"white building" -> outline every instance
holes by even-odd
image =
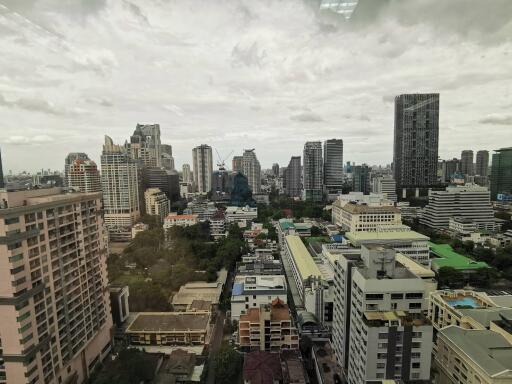
[[[246,314],[250,308],[259,308],[261,305],[270,304],[277,298],[284,302],[283,303],[287,304],[287,289],[286,280],[283,275],[255,275],[251,276],[243,275],[239,275],[235,277],[232,291],[231,302],[231,319],[238,321],[241,314]]]
[[[226,219],[229,224],[236,223],[242,227],[246,227],[252,221],[257,219],[258,212],[257,207],[251,207],[247,206],[243,207],[234,206],[230,206],[226,208],[225,215]]]
[[[213,167],[212,148],[206,144],[202,144],[192,150],[193,164],[193,172],[194,184],[197,192],[201,194],[206,194],[211,191],[212,181]]]
[[[227,228],[227,224],[224,212],[219,209],[210,219],[210,235],[216,240],[220,238],[226,237],[228,233]]]
[[[133,226],[131,231],[132,237],[132,239],[136,237],[137,234],[147,230],[149,229],[149,225],[142,223],[138,223],[134,225]]]
[[[89,193],[92,192],[101,192],[101,183],[100,174],[95,162],[88,159],[87,160],[75,159],[66,170],[67,172],[67,186],[75,189],[81,192]]]
[[[187,214],[179,215],[174,212],[168,215],[164,220],[163,228],[168,229],[174,226],[181,226],[185,227],[197,224],[199,221],[198,216],[194,214]]]
[[[164,219],[170,212],[170,202],[165,193],[158,188],[147,188],[144,194],[145,202],[146,214],[155,216],[159,216],[161,223]]]
[[[254,194],[258,194],[261,189],[261,167],[259,162],[253,149],[245,149],[242,158],[242,173],[246,176],[248,181],[249,187]]]
[[[396,183],[394,179],[390,176],[380,176],[373,179],[372,184],[372,192],[382,194],[388,199],[394,202],[398,201],[397,200],[396,187]]]

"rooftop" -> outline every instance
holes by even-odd
[[[442,267],[452,267],[459,270],[476,270],[484,268],[488,268],[488,263],[475,261],[454,251],[450,245],[446,244],[438,244],[429,242],[430,249],[437,258],[432,259],[432,264],[434,268],[438,269]]]
[[[222,289],[223,284],[220,282],[206,283],[208,282],[190,282],[180,287],[179,291],[174,296],[172,300],[172,305],[191,305],[194,300],[203,300],[212,302],[214,305],[218,304]]]
[[[321,277],[322,274],[309,252],[303,243],[300,237],[295,235],[289,235],[285,237],[286,243],[287,243],[290,250],[292,258],[297,266],[299,273],[301,276],[302,280],[306,280],[308,277],[312,276]]]
[[[281,383],[282,379],[281,361],[278,353],[273,353],[262,351],[254,351],[256,352],[251,352],[245,355],[243,370],[244,381],[249,382],[252,384],[272,384],[277,381]]]
[[[128,327],[126,333],[152,332],[158,333],[188,331],[206,331],[209,321],[210,315],[205,313],[175,312],[142,312],[137,314],[133,321]]]
[[[259,292],[282,291],[286,294],[286,281],[284,275],[255,275],[253,276],[239,275],[235,277],[232,292],[233,296],[252,293],[255,294],[262,294]]]
[[[400,240],[423,241],[428,241],[429,237],[414,231],[410,230],[408,231],[387,231],[365,232],[364,231],[358,232],[346,232],[345,237],[355,245],[358,246],[361,242],[372,241],[381,241]]]
[[[398,252],[397,252],[395,256],[395,260],[406,268],[415,275],[422,278],[435,278],[435,273],[429,268]]]

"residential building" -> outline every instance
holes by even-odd
[[[372,188],[373,193],[383,194],[385,198],[394,202],[397,202],[396,183],[394,179],[390,176],[380,176],[373,179]]]
[[[172,152],[172,146],[167,144],[162,144],[161,147],[161,164],[164,169],[169,170],[175,170],[174,158]]]
[[[477,228],[494,231],[496,227],[493,210],[488,189],[474,184],[467,184],[464,186],[452,186],[448,187],[443,191],[429,191],[428,205],[424,208],[420,223],[435,229],[448,229],[450,218],[457,216],[474,221]]]
[[[270,249],[257,249],[255,252],[255,256],[242,256],[242,261],[236,263],[236,268],[237,275],[241,276],[260,275],[258,276],[267,275],[283,275],[284,271],[283,266],[280,260],[274,259]]]
[[[73,188],[78,191],[88,193],[101,191],[101,180],[99,171],[95,162],[91,160],[84,160],[76,159],[67,169],[67,175],[66,184],[68,187]]]
[[[83,161],[90,160],[87,154],[85,153],[76,152],[72,152],[67,155],[65,159],[64,170],[64,182],[66,186],[68,186],[69,174],[69,169],[73,163],[77,160],[81,160]]]
[[[400,95],[395,98],[394,156],[393,161],[394,176],[400,196],[404,197],[404,190],[426,188],[437,184],[437,172],[439,129],[439,93],[431,94],[406,94]]]
[[[224,169],[220,169],[213,172],[212,176],[212,180],[211,199],[214,201],[220,201],[229,202],[231,198],[231,192],[233,189],[233,180],[234,174],[229,172]]]
[[[339,365],[337,365],[334,351],[329,341],[321,340],[314,340],[312,348],[312,357],[316,379],[318,384],[335,384],[341,382],[342,374]]]
[[[343,139],[330,139],[325,141],[324,142],[324,184],[328,194],[337,194],[341,193],[343,181]]]
[[[251,207],[247,206],[243,207],[233,206],[228,206],[225,211],[225,217],[228,224],[236,223],[245,228],[248,224],[257,219],[258,211],[257,207]]]
[[[118,327],[122,327],[123,323],[128,319],[130,313],[129,308],[129,287],[120,285],[110,285],[109,288],[110,300],[112,312],[112,316],[114,324]]]
[[[238,335],[238,340],[241,350],[246,352],[259,350],[264,351],[278,352],[285,350],[297,350],[299,347],[299,338],[298,333],[291,316],[288,305],[279,299],[274,299],[271,304],[262,305],[257,308],[252,308],[248,309],[247,313],[240,316]]]
[[[255,275],[237,275],[234,280],[231,296],[231,319],[238,321],[241,315],[248,313],[250,308],[258,308],[262,305],[271,304],[273,300],[280,299],[285,305],[287,302],[287,286],[285,276],[281,275],[267,275],[263,276]]]
[[[136,128],[127,145],[128,150],[132,158],[141,162],[143,166],[150,167],[162,167],[162,156],[160,134],[160,128],[159,124],[137,124]]]
[[[112,241],[129,241],[131,238],[131,228],[140,216],[141,208],[141,201],[140,190],[141,184],[139,162],[131,157],[125,146],[115,145],[110,137],[106,136],[101,157],[101,166],[102,170],[101,179],[103,197],[104,215],[105,225]]]
[[[209,220],[212,216],[216,214],[218,210],[215,206],[215,203],[210,201],[199,198],[200,199],[195,199],[187,203],[187,207],[182,214],[188,215],[193,214],[198,216],[198,220],[203,222]]]
[[[226,280],[227,276],[227,271],[223,269],[224,270],[219,271],[217,281],[213,282],[195,281],[189,282],[181,286],[178,292],[172,298],[172,306],[175,311],[186,311],[190,309],[196,301],[209,302],[211,306],[216,307],[219,303]]]
[[[245,354],[243,366],[243,376],[244,384],[252,384],[283,383],[282,364],[279,353],[273,353],[265,351],[260,351],[259,350]]]
[[[159,216],[161,223],[169,215],[170,211],[170,202],[167,195],[158,188],[149,188],[144,192],[146,213],[148,215]]]
[[[361,261],[346,259],[345,263],[338,263],[335,279],[335,287],[336,291],[334,312],[336,316],[333,323],[333,338],[338,360],[345,367],[349,384],[357,384],[386,379],[400,379],[406,382],[414,381],[429,380],[433,332],[432,327],[422,313],[426,308],[425,296],[427,291],[427,286],[424,280],[413,273],[395,259],[396,251],[389,247],[373,244],[361,247]]]
[[[361,165],[357,165],[353,167],[352,178],[352,190],[356,192],[361,192],[365,194],[369,194],[371,192],[370,189],[371,169],[365,164]]]
[[[301,156],[292,156],[288,165],[284,173],[284,184],[285,192],[287,196],[296,198],[301,196],[302,190],[301,177],[302,173],[301,160]]]
[[[224,212],[225,211],[219,210],[210,218],[210,235],[216,240],[227,236],[228,232],[227,224]]]
[[[232,168],[233,172],[242,172],[243,174],[243,156],[233,156],[232,163]]]
[[[261,167],[259,162],[256,156],[254,149],[245,149],[242,158],[242,173],[247,177],[248,181],[249,187],[253,193],[259,193],[261,189]]]
[[[492,157],[491,180],[491,197],[493,201],[497,200],[498,194],[505,194],[512,195],[512,147],[496,150]]]
[[[1,153],[1,149],[0,152],[0,189],[1,189],[5,188],[5,184],[3,171],[2,158]]]
[[[488,176],[489,172],[489,151],[485,150],[481,150],[477,152],[476,157],[475,175],[486,177]]]
[[[323,201],[323,167],[322,144],[319,140],[318,142],[306,142],[304,146],[303,157],[303,199],[313,201]]]
[[[149,225],[142,223],[137,223],[134,225],[133,226],[131,231],[132,235],[132,239],[136,237],[137,234],[147,230],[149,229]]]
[[[155,384],[168,384],[172,383],[181,384],[188,384],[199,383],[202,377],[205,364],[204,362],[200,362],[200,360],[193,351],[189,351],[178,347],[178,348],[172,350],[169,355],[164,357],[158,371],[158,374],[154,381]]]
[[[179,174],[174,170],[168,170],[163,167],[145,167],[143,175],[143,183],[145,189],[157,188],[166,194],[167,198],[171,201],[175,201],[179,200],[180,194]]]
[[[472,150],[463,150],[461,154],[461,172],[466,176],[473,176],[474,174],[474,154]]]
[[[47,188],[9,192],[0,190],[0,201],[6,201],[6,206],[0,209],[0,325],[1,353],[0,380],[9,383],[84,383],[90,377],[91,372],[109,355],[112,323],[106,266],[107,249],[103,227],[101,193],[66,193],[60,188]]]
[[[211,190],[212,182],[213,166],[212,149],[209,145],[203,144],[192,149],[193,165],[193,170],[194,184],[197,192],[201,194],[207,194]]]
[[[477,231],[477,227],[474,221],[463,217],[456,216],[454,217],[450,217],[449,222],[448,228],[450,232],[461,234],[468,234]]]
[[[163,227],[166,230],[174,226],[180,226],[185,227],[194,225],[198,223],[199,221],[198,215],[194,214],[184,214],[180,215],[175,212],[171,212],[165,217]]]
[[[189,184],[193,184],[193,175],[189,164],[183,164],[182,169],[182,181],[185,183]]]

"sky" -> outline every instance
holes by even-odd
[[[0,144],[5,171],[62,169],[67,152],[86,152],[98,164],[105,133],[121,144],[131,135],[137,123],[160,123],[162,143],[172,144],[177,167],[191,162],[191,148],[200,144],[211,144],[224,158],[232,151],[240,155],[244,148],[254,148],[264,169],[276,162],[285,167],[292,155],[301,155],[304,142],[337,138],[344,139],[345,160],[371,164],[388,164],[392,162],[394,96],[403,93],[440,92],[440,158],[459,156],[462,149],[491,150],[512,145],[512,0],[361,0],[351,20],[318,11],[314,0],[0,0]]]

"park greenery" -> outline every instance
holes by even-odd
[[[242,369],[243,359],[241,355],[230,346],[227,344],[223,344],[215,358],[215,363],[216,369],[215,371],[216,383],[232,383],[237,382],[237,380],[240,375]]]

